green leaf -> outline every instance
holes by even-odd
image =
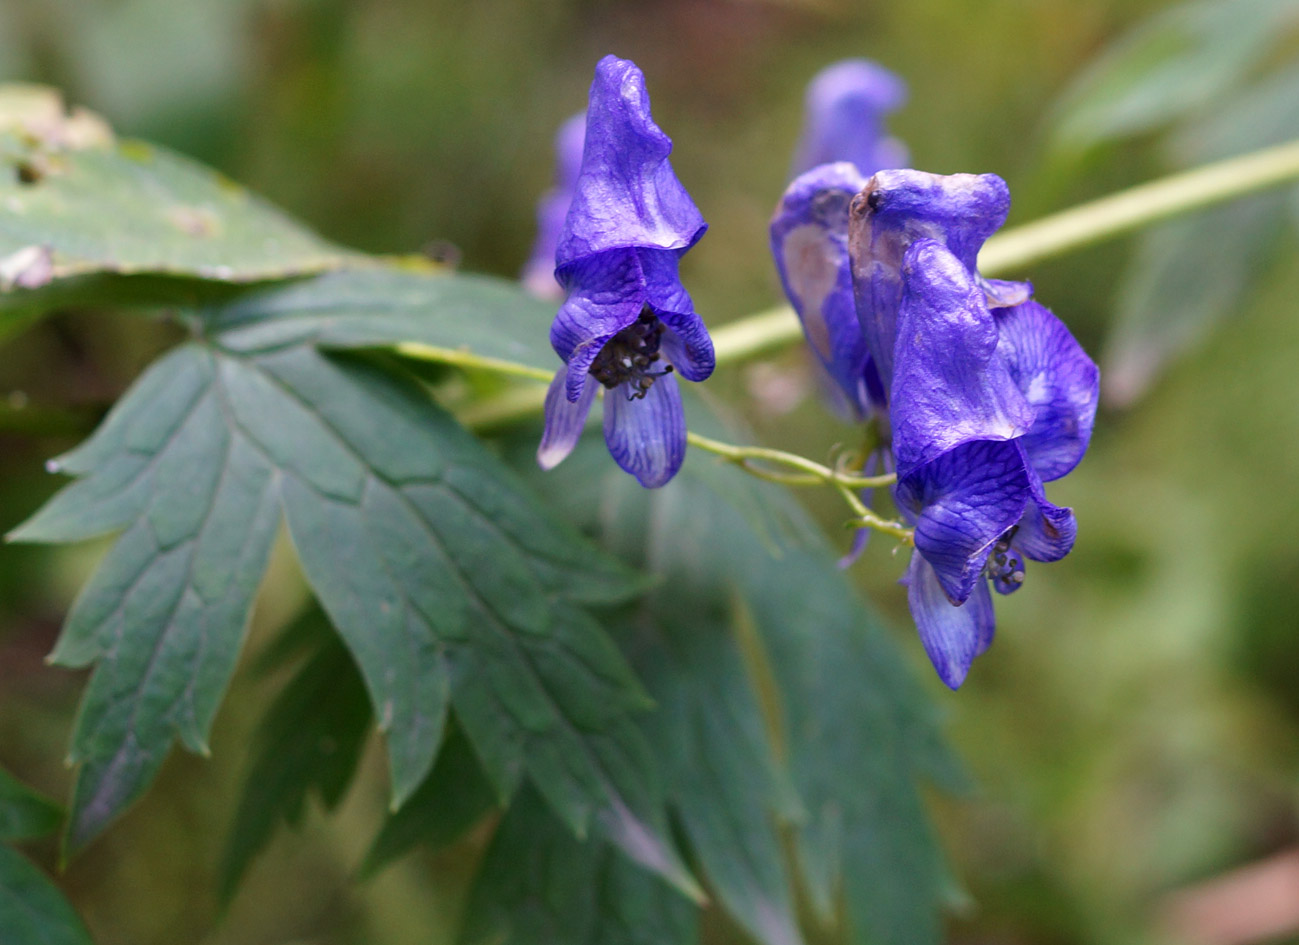
[[[69,841],[75,850],[143,789],[176,733],[190,748],[200,748],[233,662],[280,507],[308,580],[356,660],[388,743],[395,806],[400,806],[431,770],[452,707],[501,801],[527,776],[578,835],[593,829],[694,896],[698,891],[667,838],[655,761],[630,717],[650,704],[623,657],[582,605],[618,602],[643,591],[644,579],[593,547],[535,501],[501,463],[430,401],[419,385],[357,358],[329,357],[304,344],[236,354],[219,335],[216,347],[189,344],[147,372],[87,444],[57,462],[80,477],[14,534],[20,540],[65,541],[127,528],[75,606],[55,655],[73,666],[98,660],[74,739],[73,758],[81,762]]]
[[[227,282],[247,282],[296,276],[332,269],[360,257],[328,243],[230,180],[196,163],[158,147],[134,141],[115,141],[105,126],[79,133],[92,120],[83,113],[65,118],[56,92],[29,87],[0,86],[0,208],[0,260],[33,246],[50,251],[48,281],[93,273],[180,275]]]
[[[470,744],[454,726],[449,732],[431,772],[407,802],[397,811],[390,813],[361,866],[361,876],[371,876],[418,845],[438,849],[455,841],[496,807],[497,797],[491,784],[483,773]]]
[[[459,940],[464,945],[508,942],[512,945],[685,945],[696,940],[696,908],[661,881],[631,865],[607,845],[591,841],[581,842],[564,830],[531,790],[525,790],[510,807],[488,850],[466,908],[466,923]]]
[[[808,815],[796,833],[802,876],[823,923],[832,923],[842,900],[850,941],[902,945],[942,941],[939,911],[951,884],[920,793],[921,784],[933,780],[953,788],[964,784],[954,762],[938,738],[933,715],[876,616],[851,591],[824,552],[789,551],[776,567],[758,562],[744,581],[744,597],[768,650],[783,704],[789,768]]]
[[[1160,12],[1124,35],[1088,67],[1062,97],[1055,116],[1055,144],[1065,150],[1081,150],[1099,142],[1152,130],[1190,113],[1215,100],[1247,77],[1265,51],[1281,38],[1296,9],[1295,0],[1197,0]]]
[[[149,370],[84,446],[55,462],[59,468],[85,477],[64,490],[10,538],[29,541],[67,541],[125,529],[78,598],[51,659],[78,668],[97,661],[76,725],[70,759],[80,764],[66,841],[69,851],[78,850],[148,786],[175,736],[193,751],[206,752],[206,739],[215,711],[235,664],[257,586],[264,571],[277,520],[274,471],[263,455],[229,429],[224,403],[215,385],[216,361],[211,353],[192,344],[172,353]]]
[[[17,852],[0,844],[0,945],[91,945],[91,936],[68,902],[43,873]]]
[[[963,778],[938,736],[933,714],[876,615],[859,600],[805,515],[786,493],[693,450],[676,480],[651,494],[633,487],[595,441],[583,443],[565,463],[533,480],[585,528],[628,559],[664,576],[663,589],[647,598],[624,641],[661,708],[644,722],[669,767],[670,798],[712,889],[734,919],[762,942],[790,940],[789,881],[768,825],[776,817],[794,828],[799,874],[821,922],[834,927],[846,915],[848,940],[893,945],[940,941],[939,909],[951,886],[920,792],[927,781],[963,787]],[[755,689],[774,720],[766,736],[777,743],[784,770],[773,773],[772,749],[762,741]],[[526,464],[536,435],[528,435],[510,455]],[[691,423],[715,427],[698,402],[691,403]],[[755,493],[767,515],[754,520]],[[741,679],[739,653],[753,678]]]
[[[635,637],[643,646],[653,624],[659,635],[657,647],[644,647],[637,665],[661,708],[644,723],[650,738],[665,765],[668,797],[711,888],[733,919],[763,945],[795,945],[801,941],[791,894],[792,885],[776,830],[777,819],[797,820],[800,806],[773,760],[757,702],[726,614],[690,614],[673,596],[680,588],[675,584],[648,603],[641,635]]]
[[[517,282],[484,276],[443,274],[391,267],[333,273],[287,286],[271,288],[207,314],[213,331],[221,331],[225,347],[242,352],[262,351],[306,341],[326,347],[349,348],[388,346],[412,341],[451,352],[468,351],[478,356],[510,361],[549,372],[559,365],[547,338],[555,306],[527,294]]]
[[[771,752],[758,697],[745,660],[736,615],[732,552],[718,554],[727,540],[757,541],[752,521],[711,489],[713,464],[694,463],[669,487],[648,493],[620,472],[611,476],[607,454],[598,475],[606,478],[601,503],[606,539],[626,556],[662,576],[662,586],[638,605],[618,632],[660,708],[642,722],[664,768],[669,801],[714,894],[733,919],[762,945],[800,944],[791,883],[776,827],[800,818],[800,803]],[[664,536],[647,548],[645,537]],[[731,493],[744,500],[743,488]]]
[[[22,783],[0,768],[0,840],[21,840],[45,836],[57,830],[62,817],[62,811],[58,806]]]
[[[314,792],[326,809],[332,810],[343,797],[353,778],[372,716],[363,683],[349,655],[320,612],[313,608],[297,623],[312,628],[320,642],[317,649],[280,694],[259,725],[254,753],[222,861],[219,880],[221,899],[229,901],[251,861],[267,845],[278,822],[297,825],[301,820],[307,797]]]

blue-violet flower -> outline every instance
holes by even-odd
[[[686,432],[680,392],[673,371],[692,381],[706,380],[715,365],[711,339],[678,275],[678,258],[698,241],[708,227],[667,160],[673,144],[653,121],[642,72],[632,62],[607,55],[597,66],[587,111],[584,153],[572,200],[557,247],[555,275],[567,294],[549,332],[552,346],[566,365],[552,382],[545,403],[546,424],[537,457],[542,468],[551,468],[567,456],[578,440],[597,390],[605,387],[604,434],[614,460],[646,487],[662,486],[674,476],[684,459]]]
[[[1004,222],[1009,206],[1008,188],[996,175],[934,175],[909,169],[878,172],[850,206],[849,243],[857,310],[866,341],[886,392],[897,476],[894,497],[901,514],[915,526],[915,550],[903,581],[922,642],[941,679],[953,689],[962,683],[974,658],[991,644],[995,624],[989,585],[1001,594],[1013,593],[1025,580],[1025,559],[1054,562],[1069,552],[1077,532],[1073,512],[1047,502],[1042,483],[1063,477],[1081,460],[1089,441],[1097,405],[1099,371],[1061,321],[1031,298],[1031,285],[981,279],[974,266],[980,246]]]
[[[539,199],[536,212],[537,230],[530,256],[522,272],[521,279],[528,291],[541,298],[561,298],[563,293],[554,275],[556,249],[574,193],[582,159],[585,134],[585,113],[576,113],[562,124],[555,137],[555,185]]]

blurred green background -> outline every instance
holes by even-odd
[[[213,165],[340,242],[375,252],[458,249],[463,268],[514,276],[533,238],[533,201],[550,183],[552,130],[583,105],[594,62],[611,51],[643,67],[659,124],[675,139],[674,165],[712,226],[682,268],[700,311],[713,325],[780,302],[765,223],[785,183],[806,81],[829,61],[869,55],[908,79],[912,99],[891,123],[924,170],[998,172],[1012,185],[1012,224],[1168,170],[1156,138],[1142,135],[1065,162],[1048,155],[1048,115],[1069,80],[1115,37],[1165,4],[1144,0],[989,0],[662,2],[476,0],[0,0],[0,79],[50,83],[106,117],[121,135],[152,139]],[[1076,507],[1082,527],[1076,551],[1060,565],[1035,568],[1024,592],[999,601],[999,640],[957,695],[932,678],[895,582],[903,563],[878,539],[853,573],[896,622],[899,639],[947,713],[949,734],[980,785],[967,799],[934,798],[946,846],[967,893],[951,912],[952,943],[1157,943],[1175,891],[1299,845],[1299,323],[1299,267],[1272,268],[1221,327],[1128,410],[1102,412],[1091,454],[1051,497]],[[301,584],[284,554],[272,569],[245,660],[217,723],[211,760],[175,754],[144,801],[61,878],[100,943],[419,943],[448,941],[477,840],[437,857],[417,855],[361,886],[351,876],[381,816],[385,786],[378,744],[372,745],[362,778],[337,816],[309,812],[301,831],[281,833],[224,916],[217,907],[214,876],[255,720],[284,679],[247,671],[257,652],[302,602]],[[59,316],[3,343],[0,368],[0,527],[17,525],[57,484],[41,464],[81,436],[151,357],[178,337],[175,327],[126,315],[86,311]],[[101,549],[0,549],[0,765],[60,798],[71,778],[61,763],[83,676],[43,666],[63,613]],[[853,434],[822,409],[799,351],[720,373],[709,388],[744,410],[762,442],[820,458]],[[1093,353],[1102,349],[1129,245],[1121,240],[1021,273]],[[831,529],[842,512],[829,495],[807,497]],[[1295,259],[1294,235],[1283,234],[1278,256]],[[55,851],[38,845],[31,852],[48,867]]]

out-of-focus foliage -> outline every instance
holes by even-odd
[[[1061,99],[1053,136],[1056,152],[1073,155],[1119,139],[1170,128],[1161,148],[1169,167],[1186,168],[1299,138],[1299,74],[1288,51],[1299,37],[1299,4],[1291,0],[1196,0],[1167,9],[1120,38],[1083,73]],[[1260,271],[1278,256],[1274,250],[1279,232],[1292,216],[1284,196],[1272,193],[1188,216],[1143,233],[1117,293],[1115,315],[1103,363],[1105,395],[1116,406],[1130,403],[1146,391],[1168,361],[1204,339],[1216,324],[1230,317],[1248,295]]]
[[[86,945],[90,940],[83,924],[62,894],[35,866],[7,844],[11,842],[45,836],[58,828],[62,813],[59,808],[0,769],[0,941],[7,943],[43,942],[52,945]]]

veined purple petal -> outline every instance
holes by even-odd
[[[521,278],[526,288],[535,295],[545,298],[560,298],[563,293],[554,275],[556,250],[572,199],[582,159],[585,133],[586,113],[577,113],[563,123],[556,135],[555,142],[556,165],[554,186],[539,199],[537,209],[537,232],[530,257],[524,268]]]
[[[866,181],[852,163],[842,162],[820,166],[797,178],[785,192],[769,227],[772,251],[784,290],[800,319],[813,355],[843,394],[854,419],[862,419],[872,408],[865,378],[870,359],[855,308],[848,251],[848,206]]]
[[[644,275],[637,250],[612,251],[585,259],[565,269],[563,275],[567,298],[559,309],[550,331],[551,344],[556,352],[569,365],[568,398],[573,401],[579,397],[585,383],[586,373],[606,341],[638,319],[645,303]]]
[[[1077,524],[1072,509],[1065,507],[1058,507],[1047,501],[1041,481],[1030,467],[1029,474],[1029,498],[1010,544],[1032,560],[1047,562],[1059,560],[1068,554],[1076,540]]]
[[[686,447],[686,431],[683,407],[675,375],[668,374],[657,379],[641,399],[630,399],[631,388],[625,383],[606,392],[604,411],[604,432],[607,445],[612,456],[621,468],[630,473],[646,488],[655,488],[666,484],[678,471],[683,461]]]
[[[673,143],[653,121],[643,75],[633,62],[606,55],[597,66],[590,93],[583,160],[573,199],[557,249],[557,266],[560,271],[591,255],[634,247],[654,248],[684,252],[701,237],[707,226],[692,200],[677,178],[668,159]]]
[[[883,118],[906,102],[906,84],[890,71],[866,59],[850,59],[830,65],[817,74],[809,84],[805,102],[805,123],[794,160],[792,176],[796,176],[819,165],[840,161],[852,162],[867,176],[880,168],[904,166],[907,159],[906,149],[900,142],[886,135]]]
[[[669,314],[662,319],[666,325],[679,324],[689,331],[691,335],[683,335],[671,327],[666,327],[661,340],[661,351],[682,377],[695,382],[707,379],[715,368],[715,356],[710,336],[700,320],[696,317],[693,321]]]
[[[915,524],[915,547],[933,567],[947,597],[955,604],[965,601],[981,579],[981,571],[993,545],[1006,530],[1021,521],[1030,495],[1030,474],[1021,451],[1015,442],[977,440],[964,444],[905,474],[900,474],[894,492],[896,504],[903,515]]]
[[[850,206],[849,243],[856,309],[866,342],[886,388],[891,390],[898,310],[902,296],[902,264],[908,248],[920,239],[936,240],[949,250],[969,273],[974,274],[977,254],[984,241],[1003,224],[1009,208],[1009,192],[1003,180],[995,175],[938,175],[908,169],[877,172]]]
[[[995,616],[987,582],[980,579],[966,602],[959,606],[953,605],[946,597],[934,570],[919,552],[913,554],[909,567],[901,582],[908,587],[909,607],[925,649],[940,678],[949,688],[956,689],[964,682],[973,659],[987,650],[994,636]]]
[[[998,324],[984,302],[983,291],[970,271],[939,242],[919,239],[907,251],[902,269],[904,290],[899,310],[890,411],[894,449],[900,475],[961,444],[974,440],[1011,440],[1028,432],[1036,412],[1020,391],[998,354]]]
[[[701,381],[710,377],[715,365],[715,357],[712,342],[703,321],[694,309],[693,301],[680,282],[678,254],[672,252],[652,250],[638,250],[645,282],[645,301],[668,329],[662,338],[662,350],[681,376],[692,381]]]
[[[565,372],[561,370],[550,383],[545,402],[545,427],[537,454],[538,464],[544,469],[551,469],[569,455],[581,436],[590,409],[600,385],[596,383],[587,383],[577,402],[570,402],[565,395]]]
[[[1043,481],[1058,479],[1074,468],[1081,459],[1090,441],[1099,395],[1099,371],[1063,323],[1046,308],[1035,302],[1027,302],[1011,308],[995,310],[999,336],[998,351],[1016,385],[1036,411],[1035,420],[1021,441],[1029,460]]]

